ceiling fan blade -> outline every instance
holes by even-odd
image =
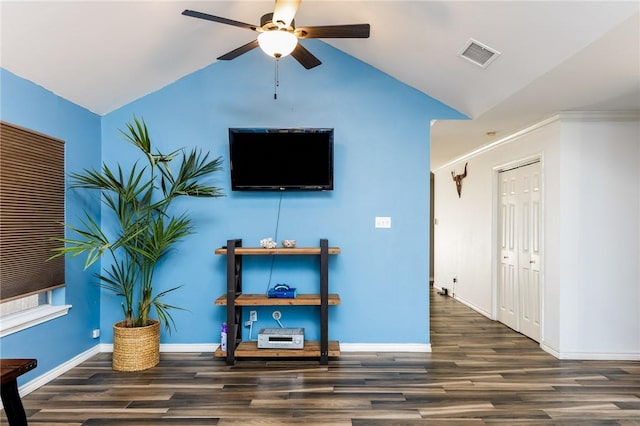
[[[302,27],[296,28],[295,32],[298,37],[302,39],[307,38],[368,38],[370,34],[370,24],[353,24],[351,25],[340,25],[320,26]]]
[[[187,9],[182,12],[182,15],[188,16],[192,17],[211,21],[244,28],[256,31],[257,26],[225,18]]]
[[[322,62],[312,54],[305,48],[304,48],[299,42],[291,54],[301,65],[307,69],[313,68],[321,64]]]
[[[257,47],[258,47],[258,40],[254,40],[250,42],[231,51],[217,58],[219,60],[231,60]]]
[[[273,22],[277,24],[281,23],[285,27],[289,27],[294,18],[300,3],[300,0],[276,0],[273,16]]]

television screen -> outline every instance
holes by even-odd
[[[302,190],[312,191],[333,190],[333,129],[325,128],[281,129],[263,129],[229,128],[231,189],[235,191],[269,191]]]

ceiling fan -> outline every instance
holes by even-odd
[[[219,60],[231,60],[259,46],[264,52],[277,59],[291,54],[306,70],[320,65],[321,61],[299,43],[298,39],[319,38],[368,38],[370,33],[370,24],[335,25],[296,27],[294,18],[301,0],[276,0],[274,12],[265,14],[261,18],[259,26],[237,21],[192,10],[183,10],[183,15],[239,27],[259,32],[258,38],[217,58]]]

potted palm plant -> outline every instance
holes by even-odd
[[[196,149],[188,152],[181,148],[166,155],[152,148],[148,130],[145,122],[134,117],[133,122],[127,124],[127,131],[121,130],[122,135],[141,152],[145,165],[136,161],[127,173],[119,165],[114,169],[103,163],[101,170],[87,169],[80,173],[70,173],[71,188],[83,188],[98,191],[104,204],[115,219],[116,229],[103,230],[100,224],[87,211],[81,227],[66,226],[77,236],[60,239],[64,244],[53,257],[86,255],[85,269],[104,256],[106,261],[97,275],[99,285],[122,298],[123,319],[114,325],[113,369],[121,371],[136,371],[154,367],[159,361],[159,338],[161,324],[169,332],[176,327],[170,310],[179,308],[165,302],[165,296],[179,288],[178,286],[160,291],[154,290],[154,272],[158,263],[168,255],[173,245],[194,231],[191,220],[186,213],[175,214],[171,208],[174,201],[181,197],[224,197],[220,188],[204,184],[202,180],[221,169],[222,157],[209,160],[209,154]]]

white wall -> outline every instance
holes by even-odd
[[[621,359],[640,359],[640,318],[638,311],[640,296],[640,224],[640,122],[637,115],[623,115],[575,113],[562,114],[502,140],[493,147],[435,171],[435,286],[448,288],[459,300],[491,318],[495,318],[495,239],[496,171],[504,165],[533,157],[541,157],[543,171],[543,282],[541,347],[560,358]],[[468,160],[468,175],[463,184],[462,197],[458,198],[451,175],[453,169],[459,174]],[[453,287],[452,278],[457,276],[458,282]]]
[[[640,290],[640,277],[637,257],[640,250],[638,235],[640,212],[640,200],[638,196],[640,137],[640,123],[627,121],[591,122],[570,120],[562,123],[562,141],[566,155],[562,166],[566,169],[563,209],[563,231],[567,242],[564,252],[567,265],[576,265],[568,271],[562,285],[561,350],[572,358],[599,354],[640,354],[640,328],[637,315]]]

